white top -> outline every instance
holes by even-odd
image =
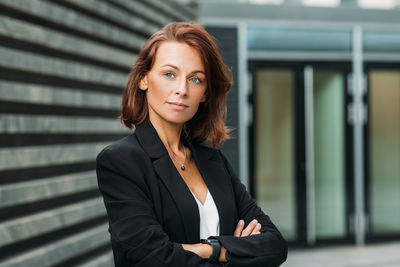
[[[211,194],[207,189],[207,194],[206,199],[203,206],[197,198],[191,190],[191,192],[197,203],[199,209],[200,221],[200,239],[206,239],[210,236],[219,236],[219,227],[220,229],[219,220],[219,214]]]

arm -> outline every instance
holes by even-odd
[[[163,230],[154,213],[153,205],[145,178],[145,162],[139,157],[133,161],[126,162],[126,158],[122,158],[118,152],[111,149],[105,149],[98,156],[96,160],[96,168],[99,188],[102,193],[109,220],[109,230],[114,248],[118,248],[119,255],[123,255],[124,259],[134,266],[158,267],[159,266],[184,266],[193,267],[202,266],[206,267],[219,266],[219,264],[211,264],[194,253],[184,250],[181,244],[170,241],[169,237]]]
[[[234,236],[215,236],[227,250],[226,256],[229,266],[269,266],[273,267],[278,266],[286,260],[287,254],[287,244],[278,230],[271,221],[267,215],[265,215],[261,209],[247,191],[245,187],[240,181],[226,157],[220,152],[222,158],[227,171],[231,178],[238,210],[239,218],[244,219],[246,226],[255,218],[261,225],[261,230],[259,234],[241,237]]]
[[[254,220],[248,224],[248,225],[244,230],[244,221],[241,219],[238,223],[236,228],[234,232],[234,236],[237,237],[243,237],[251,235],[260,234],[261,224],[259,224],[257,220]],[[182,244],[182,245],[184,249],[192,252],[195,253],[204,259],[208,259],[211,257],[213,250],[211,245],[207,244],[198,243],[196,244]],[[221,249],[218,261],[223,262],[227,262],[226,257],[226,249],[221,244]]]

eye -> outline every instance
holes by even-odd
[[[170,72],[166,72],[168,73],[165,73],[165,76],[169,78],[173,78],[176,76],[172,73]]]
[[[198,84],[202,82],[199,78],[195,77],[193,77],[192,76],[191,81],[197,84]]]

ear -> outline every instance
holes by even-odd
[[[144,90],[142,91],[146,91],[148,88],[148,79],[146,74],[140,81],[139,84],[139,89]]]

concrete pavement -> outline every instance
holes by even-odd
[[[359,247],[353,246],[348,246],[330,247],[311,249],[297,249],[289,250],[288,260],[281,267],[400,267],[400,241],[396,242],[377,244],[367,245]]]

